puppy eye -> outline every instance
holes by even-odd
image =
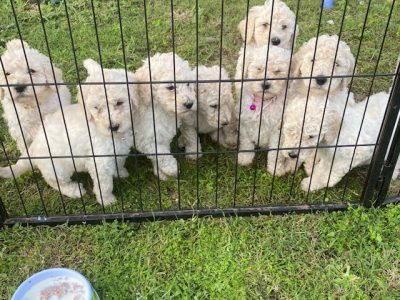
[[[169,85],[171,86],[167,86],[166,88],[171,91],[175,89],[175,86],[173,85]]]
[[[267,27],[269,26],[269,23],[267,22],[263,24],[262,25],[262,26]]]
[[[335,65],[336,67],[340,67],[340,65],[336,60]]]
[[[6,71],[5,76],[9,76],[10,74],[11,73],[7,72]]]
[[[282,25],[282,29],[284,30],[287,29],[287,25]]]
[[[98,110],[98,106],[94,106],[94,109]]]
[[[272,74],[275,74],[276,75],[281,73],[281,70],[276,70],[272,72],[274,73]]]
[[[257,67],[257,69],[256,67],[257,71],[262,71],[264,69],[261,67]]]
[[[219,107],[218,106],[217,104],[212,104],[214,105],[210,105],[210,107],[215,109]]]
[[[309,60],[312,62],[313,62],[316,60],[314,59]]]
[[[308,138],[310,139],[312,139],[316,136],[314,135],[309,135]]]
[[[187,83],[188,88],[189,87],[189,83]]]
[[[29,73],[33,74],[36,73],[36,70],[32,69],[29,69]]]
[[[116,104],[116,106],[119,106],[123,104],[123,101],[118,101]]]

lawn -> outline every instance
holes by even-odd
[[[243,218],[206,219],[193,219],[185,221],[143,223],[139,224],[116,223],[93,226],[26,227],[17,226],[0,231],[0,299],[9,299],[19,283],[35,272],[50,267],[69,267],[82,272],[92,283],[103,299],[328,299],[400,299],[400,265],[398,255],[400,248],[400,206],[393,206],[386,209],[352,210],[342,213]]]

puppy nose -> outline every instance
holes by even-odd
[[[317,84],[322,86],[323,85],[327,82],[327,78],[321,77],[317,77],[316,80]]]
[[[188,109],[191,109],[193,105],[193,102],[187,102],[183,105]]]
[[[272,44],[276,46],[280,44],[281,41],[280,40],[278,37],[273,37],[271,40]]]
[[[270,88],[271,84],[266,82],[267,83],[263,83],[262,86],[262,87],[264,90],[268,90]]]
[[[298,153],[296,151],[293,151],[289,152],[289,157],[292,158],[297,158],[298,157]]]
[[[119,125],[114,125],[109,127],[110,130],[114,132],[118,130],[120,125],[118,124]]]
[[[17,85],[16,87],[15,85],[15,90],[19,93],[21,93],[25,91],[26,87],[26,85]]]

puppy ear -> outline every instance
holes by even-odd
[[[101,73],[101,67],[97,62],[92,59],[87,59],[85,60],[84,60],[83,64],[88,73],[88,77],[89,76],[96,74]]]
[[[137,107],[139,104],[138,85],[136,84],[128,84],[129,90],[130,100],[132,108],[133,107]],[[135,82],[136,80],[135,76],[132,72],[128,72],[128,81],[131,82]]]
[[[22,47],[21,41],[23,44],[25,49],[30,48],[31,48],[28,43],[22,40],[18,39],[14,39],[7,42],[6,46],[7,50],[10,50],[21,49]]]
[[[337,110],[331,109],[327,109],[327,110],[324,117],[324,123],[323,125],[325,134],[324,135],[322,139],[322,142],[327,145],[331,145],[335,142],[338,137],[341,122],[341,118],[342,116]]]
[[[341,41],[340,43],[344,44],[343,46],[345,47],[346,57],[347,63],[346,64],[348,68],[346,72],[346,75],[352,75],[354,70],[355,64],[355,59],[351,51],[351,50],[347,44]],[[352,78],[350,77],[343,77],[341,81],[341,90],[346,90],[351,81]]]
[[[248,44],[249,43],[253,40],[255,29],[255,13],[251,11],[249,11],[247,25],[247,34],[246,31],[246,18],[239,22],[238,28],[239,30],[243,41]],[[246,37],[246,41],[245,39]]]
[[[293,47],[293,49],[296,44],[297,39],[299,32],[299,27],[296,23],[295,29],[295,33],[294,31],[291,36],[291,40]]]
[[[151,90],[150,83],[146,83],[144,84],[137,84],[137,89],[138,103],[141,103],[147,105],[151,103]],[[134,75],[135,81],[149,81],[149,69],[148,60],[145,60],[145,63],[138,69],[137,70]]]

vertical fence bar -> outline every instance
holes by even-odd
[[[381,132],[378,138],[377,145],[374,152],[362,195],[361,200],[366,207],[370,207],[374,205],[378,206],[383,203],[387,194],[390,183],[393,173],[400,151],[400,126],[397,122],[399,117],[400,103],[400,80],[399,69],[398,67],[395,81],[388,104],[388,109],[384,118]],[[394,128],[396,130],[393,136],[392,144],[389,153],[388,158],[385,162],[385,158],[388,152],[388,149]]]
[[[0,228],[2,228],[4,223],[8,218],[9,216],[5,206],[1,197],[0,198]]]

